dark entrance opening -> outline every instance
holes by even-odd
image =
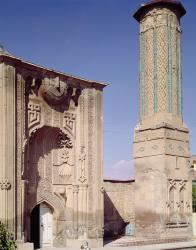
[[[31,238],[31,242],[35,243],[34,244],[34,248],[37,249],[35,248],[40,248],[40,208],[38,204],[36,207],[35,206],[31,213],[31,232],[30,236]]]

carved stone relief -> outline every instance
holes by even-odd
[[[53,177],[54,181],[56,184],[60,184],[64,182],[69,181],[70,183],[71,179],[70,179],[73,175],[75,162],[74,164],[74,151],[73,144],[71,140],[68,136],[68,135],[61,132],[60,132],[57,137],[56,143],[57,147],[53,153],[54,157],[53,158]]]
[[[144,152],[145,148],[144,147],[140,147],[139,150],[140,152]]]
[[[63,104],[68,110],[70,103],[71,99],[77,107],[78,105],[78,99],[81,94],[81,89],[79,88],[75,88],[68,84],[67,82],[59,80],[58,76],[57,78],[51,79],[49,79],[49,85],[48,82],[44,81],[40,87],[40,94],[47,103],[54,105],[59,105]]]
[[[134,141],[137,142],[144,141],[148,141],[154,139],[159,139],[164,138],[171,139],[179,141],[187,142],[189,138],[188,137],[188,133],[186,132],[182,133],[182,131],[174,130],[165,128],[161,128],[159,129],[151,129],[143,131],[138,132],[140,133],[135,133],[135,136]]]
[[[82,90],[79,85],[78,83],[76,88],[72,83],[74,81],[70,80],[69,79],[69,83],[64,80],[62,80],[58,77],[51,76],[47,76],[43,77],[44,76],[37,77],[37,75],[31,75],[29,76],[25,76],[25,86],[26,106],[30,100],[37,100],[41,101],[43,100],[54,109],[58,111],[62,112],[69,109],[71,107],[77,107],[78,105],[78,100],[82,92]],[[46,121],[46,125],[50,125],[50,124],[49,120],[50,113],[48,117],[45,110],[44,115]],[[67,124],[67,122],[64,123]]]
[[[79,191],[79,185],[73,185],[73,193],[78,193]]]
[[[0,189],[3,190],[9,190],[11,188],[11,184],[8,179],[4,179],[0,181]]]
[[[62,133],[64,132],[60,132],[57,137],[57,141],[56,142],[58,147],[61,148],[65,147],[70,148],[74,147],[73,146],[72,142],[68,136],[69,135]]]
[[[39,78],[37,78],[32,76],[28,76],[26,77],[25,78],[25,95],[28,96],[34,96],[32,97],[38,96],[38,91],[40,87],[41,83],[42,85],[42,80]]]
[[[180,50],[179,46],[180,42],[180,24],[176,14],[166,8],[164,9],[155,8],[155,9],[149,11],[141,20],[140,33],[140,59],[141,63],[140,76],[140,100],[141,108],[140,113],[142,120],[145,116],[147,117],[159,112],[168,112],[180,117],[182,108],[181,97],[181,67]]]
[[[30,133],[34,130],[35,130],[40,127],[41,117],[41,106],[38,104],[31,102],[29,102],[28,105],[28,128],[30,132]]]
[[[158,145],[153,145],[152,148],[153,150],[157,150],[158,149]]]
[[[88,95],[88,125],[89,123],[88,132],[88,167],[89,187],[88,192],[89,206],[89,211],[93,211],[93,205],[94,207],[93,200],[93,196],[94,190],[93,186],[94,182],[94,168],[93,170],[94,165],[95,155],[94,151],[95,127],[95,112],[94,108],[95,98],[93,95],[92,91],[89,90]],[[93,223],[93,222],[95,219],[93,214],[91,212],[88,216],[89,223]],[[91,234],[90,231],[91,229],[89,227],[88,232],[89,236]]]
[[[187,181],[188,180],[179,180],[169,179],[168,182],[168,200],[166,204],[167,205],[168,213],[168,225],[170,225],[170,223],[175,224],[184,223],[188,223],[188,221],[186,213],[188,212],[189,206],[186,195],[187,191],[186,189]]]
[[[83,183],[87,180],[85,170],[85,162],[86,158],[85,147],[83,146],[82,145],[81,150],[79,157],[80,166],[79,170],[80,168],[79,173],[79,180],[82,184]]]
[[[66,193],[66,187],[60,186],[57,188],[56,187],[56,192],[57,196],[61,198],[65,206],[66,206],[66,202],[67,198]],[[66,216],[67,218],[67,215]]]
[[[95,99],[97,94],[95,90],[101,93],[104,85],[95,82],[73,77],[38,66],[34,64],[30,64],[16,58],[7,56],[2,64],[0,69],[2,84],[5,93],[8,98],[2,99],[2,106],[6,106],[9,112],[6,112],[7,120],[14,124],[11,130],[3,125],[1,129],[7,132],[3,134],[2,141],[7,141],[6,148],[2,151],[3,166],[7,168],[2,171],[2,175],[0,179],[1,204],[3,208],[0,212],[1,218],[4,218],[9,227],[18,241],[27,242],[31,240],[30,233],[32,220],[31,213],[35,206],[44,203],[50,207],[54,217],[53,218],[54,228],[53,235],[56,240],[61,232],[63,244],[66,244],[66,236],[62,233],[71,228],[71,237],[76,238],[82,236],[87,229],[88,199],[87,180],[89,179],[88,172],[88,157],[89,153],[88,146],[92,144],[90,151],[93,147],[91,154],[91,176],[93,176],[94,163],[98,152],[95,143],[99,144],[101,140],[94,135],[95,128],[97,123],[101,122],[101,117],[93,118],[93,125],[90,132],[93,138],[90,138],[91,142],[89,144],[88,124],[97,109],[101,109],[101,99]],[[84,123],[80,124],[80,106],[79,98],[84,89],[87,94],[85,97],[86,103],[83,114],[85,114]],[[81,217],[79,202],[81,203],[82,211],[86,211],[82,215],[86,220],[86,225],[78,223],[77,218]],[[100,192],[97,186],[91,188],[91,198],[95,194]],[[87,104],[92,105],[91,110],[91,118],[88,117],[89,114]],[[87,96],[90,91],[92,100],[94,101],[90,103]],[[10,86],[8,96],[6,87],[9,82]],[[101,180],[101,175],[97,170],[98,174],[96,178]],[[80,151],[80,145],[85,145],[84,149]],[[96,218],[95,208],[92,212]],[[95,206],[91,199],[91,207]]]
[[[67,177],[67,178],[71,177],[72,173],[72,166],[74,165],[73,162],[73,161],[70,156],[71,153],[69,149],[67,148],[63,148],[60,153],[59,162],[59,168],[58,172],[59,176],[63,177]]]
[[[75,125],[76,115],[72,113],[68,112],[65,112],[63,120],[63,127],[72,134],[75,134]]]

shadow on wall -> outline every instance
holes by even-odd
[[[123,220],[123,219],[115,207],[113,203],[110,198],[106,192],[104,192],[104,237],[105,239],[110,238],[114,238],[118,237],[118,239],[120,235],[125,235],[125,228],[128,223]]]

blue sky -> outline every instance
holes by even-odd
[[[0,42],[14,55],[35,63],[81,77],[104,82],[111,84],[104,91],[104,161],[105,177],[109,178],[124,179],[129,179],[133,173],[132,158],[132,152],[133,130],[138,121],[138,102],[139,70],[139,41],[138,39],[139,25],[132,17],[132,15],[139,5],[146,1],[136,0],[21,0],[13,1],[11,0],[1,1],[1,12],[0,19],[1,23]],[[184,120],[190,130],[190,140],[191,154],[196,154],[196,114],[195,110],[196,104],[196,82],[194,73],[196,72],[196,27],[195,29],[196,21],[195,17],[196,5],[196,0],[184,0],[183,3],[187,11],[187,15],[182,19],[183,37],[182,43],[183,71],[183,89],[184,111]]]

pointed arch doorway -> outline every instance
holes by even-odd
[[[39,204],[35,207],[34,208],[31,213],[31,242],[35,243],[34,244],[35,249],[38,248],[49,247],[53,245],[53,216],[52,211],[48,205],[44,203],[40,203],[42,204]]]

